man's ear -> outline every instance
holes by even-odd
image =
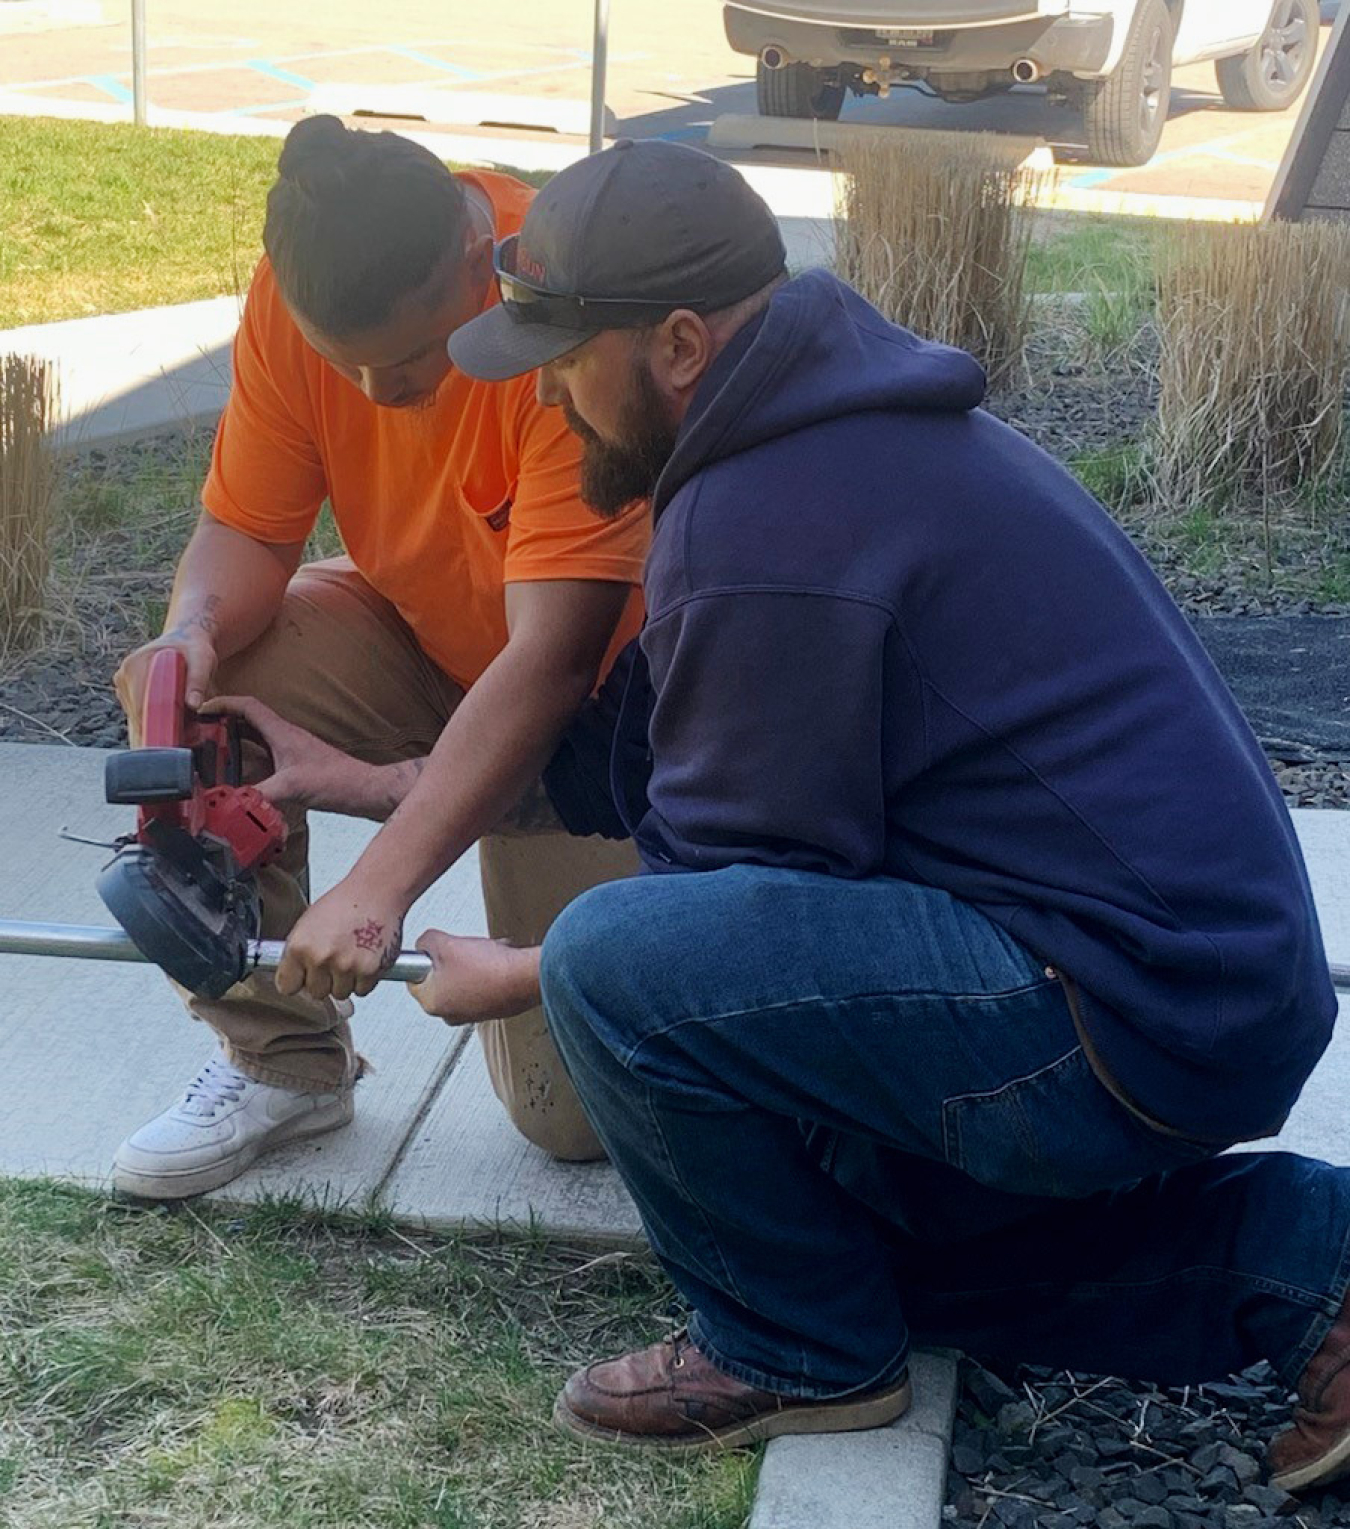
[[[476,285],[491,276],[494,245],[493,235],[489,232],[476,234],[470,232],[465,239],[464,259],[471,281]]]
[[[677,398],[688,397],[713,362],[717,347],[705,321],[695,312],[681,309],[669,314],[657,328],[650,349],[654,375],[658,383],[666,391]]]

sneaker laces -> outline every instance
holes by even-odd
[[[188,1086],[179,1108],[183,1113],[210,1118],[223,1104],[237,1102],[253,1080],[236,1068],[220,1053],[210,1059]]]

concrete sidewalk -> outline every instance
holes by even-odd
[[[350,1129],[276,1153],[228,1188],[229,1200],[297,1194],[334,1206],[388,1201],[408,1219],[435,1225],[544,1222],[559,1232],[631,1245],[640,1235],[636,1213],[613,1172],[605,1166],[560,1166],[515,1137],[494,1099],[471,1032],[427,1018],[398,984],[386,984],[359,1006],[358,1041],[373,1067],[358,1089],[357,1123]],[[112,1153],[125,1135],[172,1100],[210,1052],[210,1033],[188,1022],[174,994],[154,968],[3,955],[7,1002],[0,1014],[0,1174],[50,1175],[95,1187],[105,1187]],[[0,744],[0,770],[7,788],[0,803],[0,862],[7,867],[0,916],[90,924],[110,922],[93,888],[107,852],[59,836],[61,831],[106,842],[131,827],[131,812],[103,803],[103,750]],[[430,925],[458,933],[486,933],[475,856],[469,855],[416,906],[406,925],[411,938]],[[320,814],[313,819],[314,885],[330,887],[346,872],[375,828],[372,824]]]
[[[76,450],[121,439],[133,439],[172,429],[214,426],[228,397],[231,377],[230,349],[241,311],[240,300],[230,296],[179,305],[18,328],[0,332],[0,353],[38,357],[51,362],[57,381],[57,445]]]
[[[515,1135],[492,1095],[476,1040],[427,1018],[399,986],[385,986],[358,1007],[357,1037],[374,1070],[359,1088],[357,1122],[349,1129],[275,1153],[221,1194],[231,1200],[296,1195],[333,1206],[384,1203],[408,1224],[446,1227],[505,1222],[622,1247],[642,1241],[636,1210],[612,1168],[556,1163]],[[190,1023],[157,971],[143,967],[1,955],[7,1002],[0,1014],[0,1175],[53,1177],[102,1188],[117,1142],[178,1093],[209,1051],[209,1037]],[[868,1434],[779,1440],[766,1453],[751,1529],[938,1529],[957,1382],[953,1355],[916,1355],[914,1409],[894,1426]],[[0,744],[0,861],[5,867],[0,917],[106,924],[93,884],[105,852],[60,837],[60,830],[105,841],[129,828],[129,812],[102,802],[103,751],[55,746]],[[1276,1145],[1350,1165],[1350,1030],[1342,1027]],[[1350,813],[1300,811],[1293,815],[1314,883],[1331,960],[1350,963]],[[485,926],[474,858],[469,855],[416,908],[406,927],[413,936],[428,925],[479,934]],[[374,828],[320,813],[313,818],[314,885],[328,888],[347,870]]]

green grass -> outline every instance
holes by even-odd
[[[1090,292],[1099,287],[1109,290],[1127,290],[1137,284],[1141,268],[1151,274],[1162,227],[1158,220],[1097,215],[1038,212],[1028,262],[1028,286],[1032,292]]]
[[[274,140],[44,119],[0,118],[0,206],[6,208],[0,242],[0,327],[128,310],[243,291],[258,254],[264,196],[273,179],[279,144]]]
[[[0,128],[0,328],[187,301],[243,291],[259,252],[264,200],[275,171],[279,140],[49,119],[4,118]],[[1150,267],[1159,225],[1148,220],[1041,213],[1028,263],[1031,291],[1111,293],[1137,290],[1139,270]],[[509,171],[534,184],[543,184],[545,173]]]
[[[1066,310],[1066,318],[1078,334],[1080,351],[1088,361],[1105,361],[1131,351],[1142,338],[1154,309],[1157,253],[1162,235],[1155,220],[1039,213],[1028,258],[1028,287],[1031,292],[1050,297],[1073,295],[1073,307]]]
[[[1264,514],[1260,503],[1249,494],[1236,499],[1218,493],[1205,502],[1175,508],[1158,502],[1156,482],[1151,473],[1149,442],[1126,441],[1075,456],[1067,464],[1082,484],[1125,526],[1134,540],[1169,580],[1190,579],[1204,585],[1222,584],[1258,596],[1310,602],[1314,606],[1350,603],[1350,518],[1344,513],[1350,501],[1350,451],[1333,472],[1299,492],[1273,499]]]
[[[0,118],[0,328],[183,302],[245,291],[259,253],[265,197],[274,177],[280,140],[47,119]],[[537,184],[547,177],[512,169],[511,173]]]
[[[1121,442],[1093,451],[1082,453],[1070,460],[1067,465],[1083,485],[1104,505],[1113,511],[1122,511],[1143,500],[1147,491],[1147,463],[1145,449],[1136,442]]]
[[[572,1366],[660,1336],[671,1291],[646,1257],[564,1248],[538,1237],[406,1237],[380,1217],[343,1220],[278,1203],[241,1214],[206,1207],[138,1211],[52,1184],[0,1180],[0,1521],[35,1529],[107,1529],[135,1523],[189,1529],[653,1529],[743,1529],[758,1461],[753,1453],[677,1460],[579,1446],[547,1423],[553,1395]]]

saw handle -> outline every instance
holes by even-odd
[[[138,747],[110,755],[105,766],[105,797],[109,803],[138,807],[137,838],[143,845],[163,847],[166,835],[182,834],[197,842],[206,838],[226,844],[234,859],[231,874],[249,874],[275,858],[285,844],[287,829],[282,813],[253,787],[243,784],[241,724],[235,716],[201,716],[186,705],[187,663],[179,649],[164,648],[153,654],[146,677]]]
[[[176,648],[163,648],[152,655],[143,694],[139,746],[147,749],[187,747],[186,657]]]
[[[194,761],[191,749],[174,747],[147,747],[111,754],[105,762],[105,800],[113,805],[135,805],[184,801],[191,797],[194,787]]]
[[[150,662],[143,702],[140,744],[141,750],[184,749],[191,752],[195,785],[208,789],[242,785],[242,758],[238,720],[225,716],[203,718],[186,704],[187,663],[182,652],[171,647],[156,652]]]

